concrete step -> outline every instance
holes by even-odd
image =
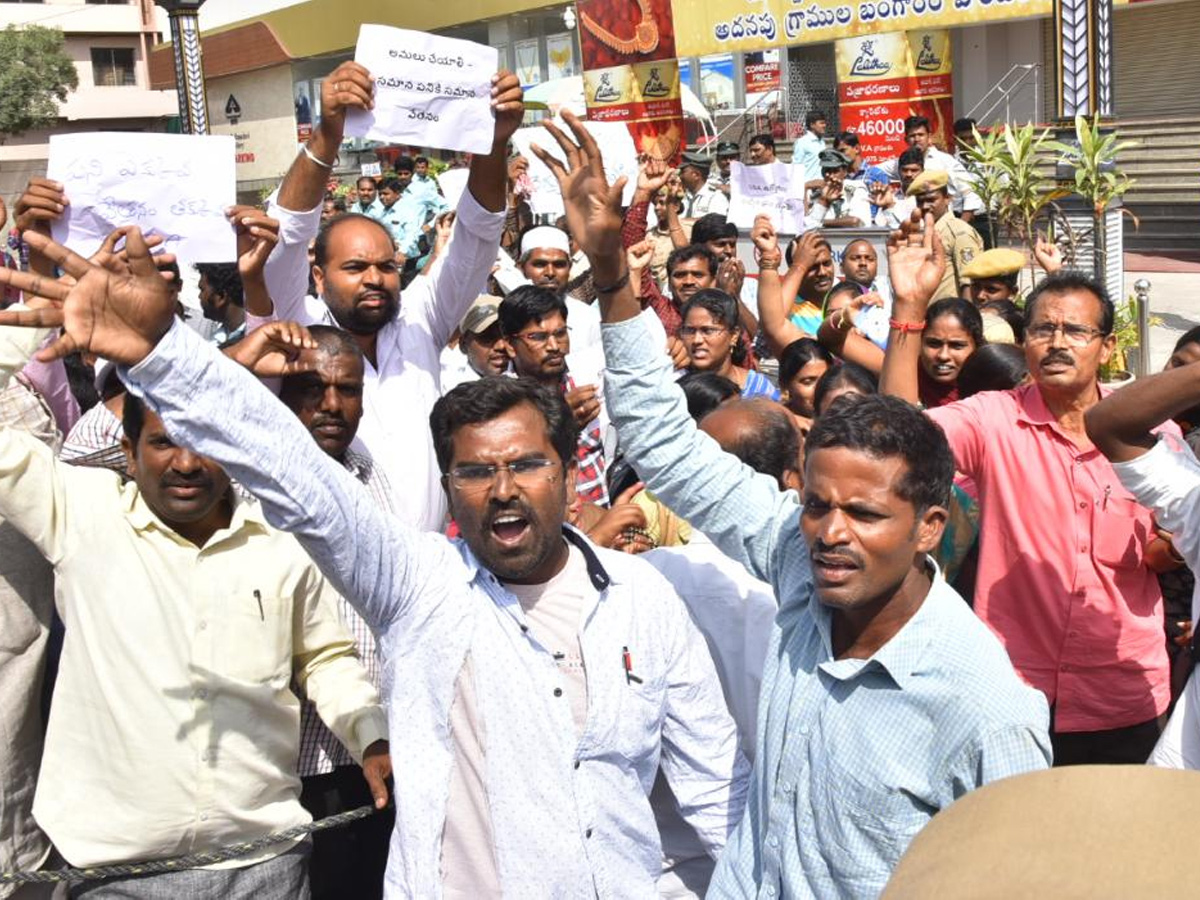
[[[1178,236],[1140,235],[1135,232],[1126,231],[1123,248],[1128,251],[1147,252],[1192,251],[1200,249],[1200,237],[1194,236]]]

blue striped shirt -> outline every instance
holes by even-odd
[[[708,897],[873,897],[879,894],[907,845],[929,819],[964,793],[999,778],[1045,767],[1051,762],[1047,706],[1043,695],[1021,682],[1000,643],[937,572],[924,603],[910,621],[869,660],[833,658],[830,611],[814,600],[809,553],[799,527],[800,506],[794,492],[779,492],[776,482],[725,453],[688,418],[682,392],[672,385],[670,364],[640,318],[603,327],[607,403],[624,451],[651,491],[757,577],[772,584],[780,606],[765,662],[756,737],[758,751],[745,815],[719,862]]]

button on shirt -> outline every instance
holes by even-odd
[[[834,659],[831,648],[831,615],[814,597],[808,550],[799,528],[800,507],[794,492],[780,492],[774,478],[755,472],[698,430],[688,417],[683,392],[670,386],[671,365],[640,317],[604,327],[609,409],[631,463],[658,497],[773,588],[780,604],[765,661],[756,738],[757,753],[746,815],[719,861],[708,897],[876,897],[908,843],[936,812],[983,783],[1049,765],[1048,709],[1044,698],[1019,680],[1001,646],[938,573],[916,615],[870,659]]]
[[[301,426],[250,374],[174,325],[152,354],[123,377],[161,416],[175,440],[215,459],[261,500],[271,520],[294,532],[315,560],[376,632],[393,685],[388,710],[400,797],[386,876],[388,897],[439,897],[439,863],[453,757],[450,723],[456,683],[469,657],[487,759],[486,775],[499,879],[506,897],[651,897],[662,861],[647,795],[661,764],[689,822],[715,856],[742,813],[747,768],[706,645],[667,582],[637,558],[594,547],[573,531],[564,533],[584,554],[596,597],[582,618],[579,639],[587,669],[588,717],[579,739],[554,658],[533,638],[519,603],[461,542],[418,532],[381,513],[358,483],[317,448]],[[627,678],[623,653],[628,647],[639,683]]]
[[[460,199],[451,240],[445,254],[427,273],[414,279],[401,296],[399,316],[378,332],[376,365],[365,362],[362,420],[353,447],[368,453],[383,470],[395,492],[396,513],[407,523],[424,530],[440,530],[446,522],[446,506],[428,424],[428,416],[439,395],[440,353],[467,310],[483,290],[497,252],[505,214],[485,211],[466,190]],[[322,299],[306,297],[308,272],[307,247],[319,228],[320,206],[300,214],[270,203],[268,212],[280,221],[280,241],[267,262],[265,276],[277,319],[337,325]]]
[[[975,481],[981,506],[980,547],[974,610],[1003,641],[1016,669],[1055,706],[1055,728],[1063,732],[1107,730],[1145,722],[1164,712],[1169,701],[1169,673],[1164,641],[1162,598],[1155,575],[1144,563],[1144,550],[1152,534],[1151,514],[1123,488],[1108,460],[1093,447],[1080,447],[1061,430],[1035,384],[1009,391],[984,393],[927,412],[946,434],[960,471]]]
[[[296,773],[300,704],[291,687],[294,678],[357,758],[372,741],[387,738],[383,713],[334,608],[334,594],[294,538],[268,527],[256,502],[234,499],[232,520],[200,549],[169,529],[150,510],[135,484],[111,472],[58,462],[51,450],[22,431],[0,428],[0,514],[30,538],[55,568],[56,604],[66,630],[33,814],[61,854],[74,866],[157,858],[208,850],[304,823],[311,817],[300,805]],[[37,330],[0,328],[0,382],[36,348]],[[289,849],[286,842],[220,867],[243,867]],[[184,325],[176,323],[202,351],[218,353]]]

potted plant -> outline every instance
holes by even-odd
[[[1047,141],[1044,149],[1060,153],[1060,163],[1074,170],[1074,193],[1090,204],[1093,218],[1093,265],[1095,277],[1102,282],[1106,280],[1108,253],[1107,230],[1105,226],[1105,216],[1108,210],[1133,184],[1133,180],[1116,166],[1119,152],[1137,145],[1132,141],[1119,141],[1114,132],[1104,133],[1098,113],[1090,122],[1083,116],[1076,116],[1074,121],[1075,141],[1070,143],[1055,141]]]
[[[1115,301],[1114,306],[1113,334],[1116,339],[1116,346],[1113,353],[1105,364],[1101,366],[1099,377],[1102,386],[1115,389],[1130,383],[1136,379],[1130,364],[1130,353],[1137,350],[1139,346],[1138,313],[1138,300],[1132,294],[1123,301]],[[1147,321],[1150,326],[1160,324],[1161,320],[1151,316]]]

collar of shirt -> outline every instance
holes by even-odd
[[[146,502],[144,496],[133,481],[129,481],[122,488],[126,503],[126,515],[131,525],[137,531],[142,532],[155,528],[181,542],[185,540],[159,518]],[[269,527],[258,504],[244,499],[231,486],[228,490],[232,507],[231,519],[228,526],[215,532],[206,547],[227,536],[235,534],[245,528],[255,529],[264,532],[268,531]]]
[[[1034,426],[1047,426],[1057,434],[1075,446],[1076,442],[1066,435],[1061,428],[1058,421],[1047,405],[1037,384],[1032,383],[1015,389],[1014,392],[1018,407],[1017,418],[1019,422]],[[1111,389],[1106,389],[1097,384],[1098,395],[1101,399],[1111,393]],[[1099,452],[1092,448],[1092,452]]]
[[[937,630],[937,620],[930,601],[936,591],[942,590],[945,583],[938,566],[932,558],[925,557],[932,576],[929,591],[917,610],[895,635],[867,659],[834,659],[832,651],[832,611],[814,598],[813,609],[815,621],[828,657],[826,661],[819,663],[818,667],[829,676],[839,681],[847,681],[855,678],[868,669],[876,667],[883,669],[901,690],[912,688],[912,681]]]

